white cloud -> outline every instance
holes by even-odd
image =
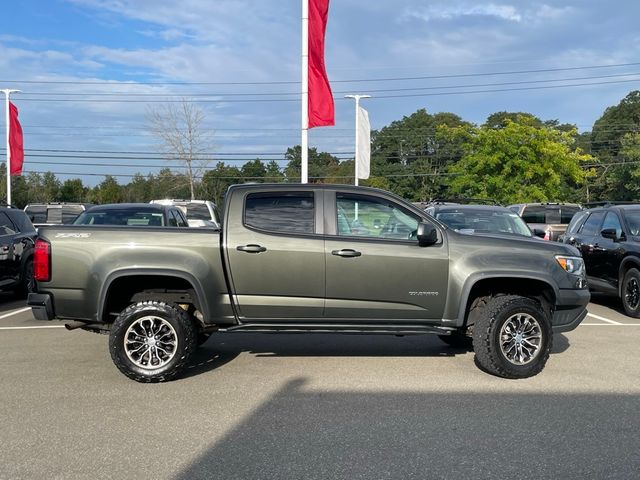
[[[493,17],[502,20],[514,22],[521,22],[524,16],[518,11],[516,7],[509,5],[502,5],[490,3],[491,4],[469,5],[465,5],[455,6],[451,5],[445,6],[431,6],[426,9],[420,10],[408,10],[404,13],[407,17],[421,19],[425,21],[438,20],[452,20],[461,17]]]

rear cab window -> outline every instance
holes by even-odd
[[[250,228],[276,233],[315,234],[314,192],[281,192],[269,193],[258,193],[248,194],[245,200],[244,225]]]

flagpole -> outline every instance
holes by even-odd
[[[6,198],[7,206],[11,206],[11,186],[10,163],[11,159],[10,144],[10,118],[9,101],[9,97],[11,93],[20,92],[20,90],[10,89],[0,89],[5,95],[5,105],[6,137],[6,161],[7,191]]]
[[[355,100],[355,153],[354,158],[355,162],[355,186],[358,186],[359,182],[359,170],[358,166],[359,150],[359,103],[360,99],[365,98],[371,98],[371,95],[355,94],[344,95],[344,98],[350,98]]]
[[[302,51],[301,62],[302,66],[301,109],[301,183],[304,184],[308,183],[308,60],[308,38],[309,16],[309,7],[308,0],[302,0]]]

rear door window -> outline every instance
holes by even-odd
[[[314,197],[313,192],[285,192],[287,193],[251,194],[247,195],[245,202],[244,224],[249,227],[276,233],[294,233],[311,234],[315,233],[314,208]]]
[[[5,212],[0,212],[0,236],[5,235],[11,235],[16,233],[16,228],[13,223]]]

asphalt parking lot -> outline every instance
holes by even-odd
[[[200,350],[185,376],[167,384],[145,385],[130,381],[116,370],[108,354],[106,336],[80,331],[66,331],[61,324],[37,322],[21,301],[0,295],[0,479],[35,478],[309,479],[590,478],[638,478],[640,467],[640,348],[640,320],[623,316],[616,301],[597,297],[589,307],[589,316],[577,330],[555,337],[552,355],[543,373],[533,378],[514,381],[488,376],[474,365],[472,352],[453,349],[431,336],[364,336],[227,334],[213,336]]]

